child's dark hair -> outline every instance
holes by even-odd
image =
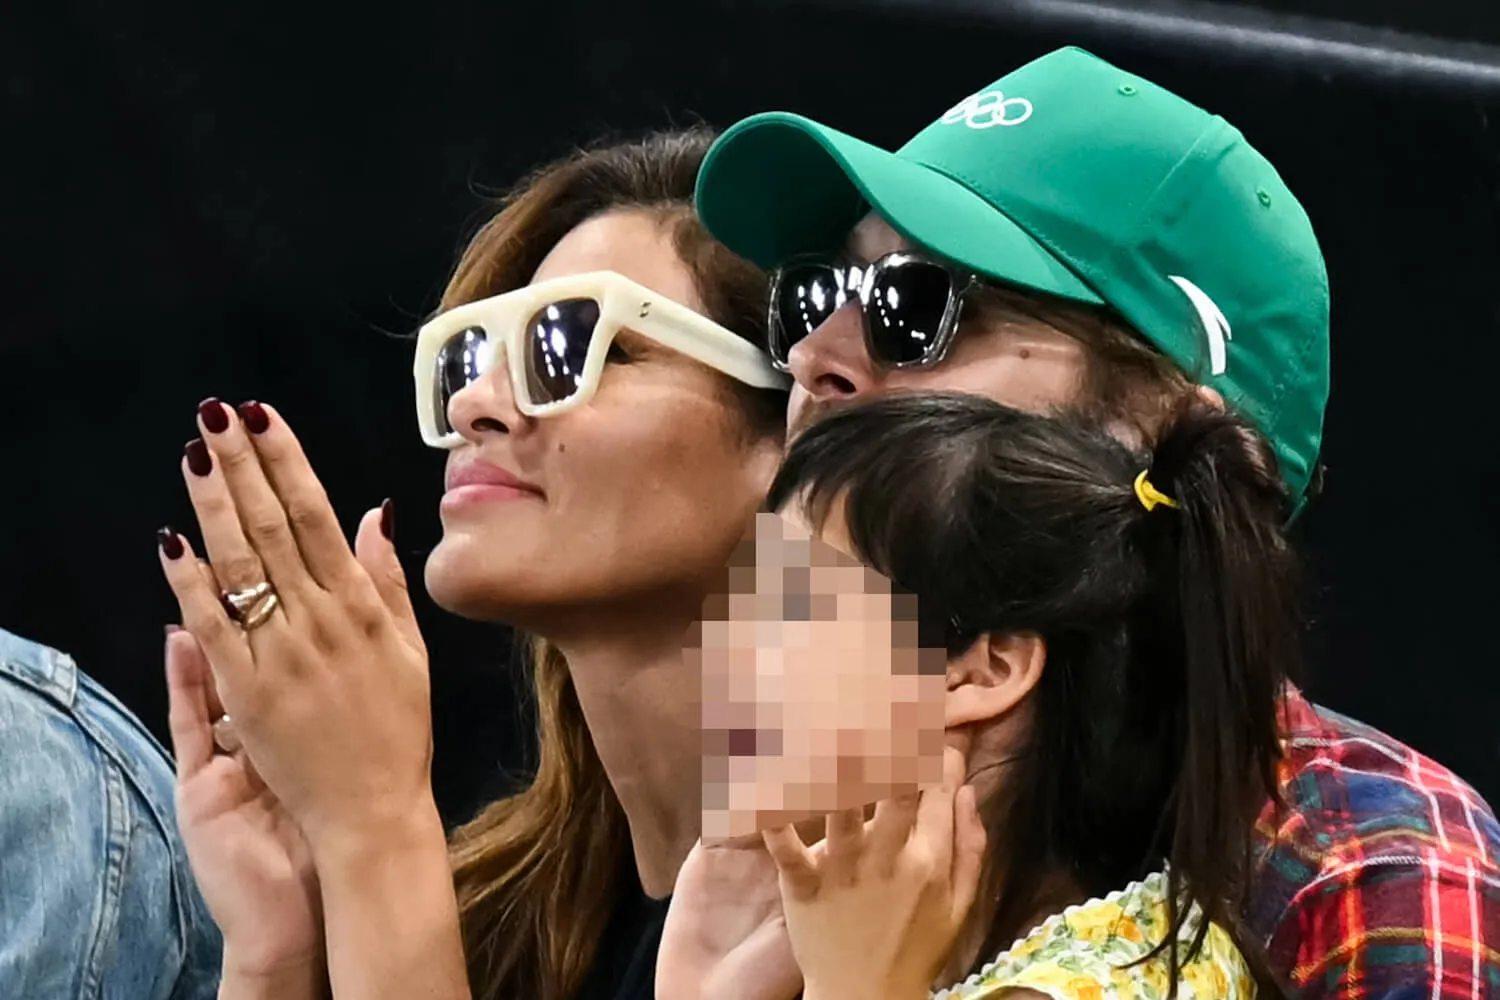
[[[1275,765],[1281,753],[1277,706],[1283,683],[1299,675],[1302,637],[1297,558],[1282,533],[1288,505],[1269,449],[1245,422],[1195,401],[1169,419],[1150,455],[1134,453],[1099,426],[1022,413],[971,395],[896,396],[839,412],[815,424],[794,442],[769,494],[773,510],[798,501],[812,524],[821,525],[838,502],[856,555],[957,622],[949,650],[960,653],[984,633],[1034,632],[1044,639],[1048,658],[1033,695],[1033,725],[1002,802],[989,804],[985,822],[1003,826],[1007,858],[979,898],[998,900],[980,960],[987,960],[1027,930],[1049,872],[1066,871],[1089,896],[1106,894],[1167,865],[1171,929],[1153,955],[1168,950],[1174,995],[1183,958],[1177,946],[1190,899],[1234,935],[1267,987],[1259,946],[1235,933],[1245,891],[1254,822],[1269,798],[1276,802]],[[1134,486],[1144,468],[1151,484],[1178,504],[1146,509]],[[1206,923],[1190,941],[1188,956],[1201,945]]]

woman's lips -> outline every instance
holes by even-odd
[[[446,491],[440,506],[445,510],[477,503],[545,499],[541,489],[499,466],[484,461],[472,461],[459,465],[450,466],[445,479]]]
[[[537,500],[542,498],[536,492],[498,484],[467,484],[448,489],[441,501],[441,508],[446,509],[479,503],[524,500]]]

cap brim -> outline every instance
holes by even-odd
[[[727,131],[712,148],[699,173],[696,198],[699,215],[716,238],[743,257],[769,269],[796,255],[837,252],[864,211],[874,209],[909,241],[994,280],[1086,303],[1103,304],[1103,300],[1075,273],[1002,212],[962,184],[934,170],[797,115],[768,112],[745,120]]]

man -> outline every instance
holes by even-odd
[[[0,997],[34,1000],[207,1000],[217,993],[221,939],[196,889],[176,828],[171,761],[141,723],[64,655],[0,630],[0,901]]]
[[[1292,501],[1301,506],[1315,478],[1328,385],[1328,297],[1325,267],[1307,216],[1270,164],[1232,127],[1161,88],[1076,49],[1062,49],[1029,64],[954,106],[894,155],[793,114],[758,115],[730,129],[710,154],[699,178],[699,212],[714,235],[750,260],[778,269],[772,301],[773,353],[796,378],[789,415],[794,429],[826,409],[891,391],[919,389],[977,391],[1014,406],[1103,416],[1126,438],[1146,439],[1183,393],[1194,392],[1243,412],[1273,443]],[[1320,709],[1292,689],[1286,695],[1287,755],[1279,778],[1287,810],[1263,812],[1246,930],[1264,945],[1271,970],[1293,997],[1471,997],[1500,989],[1500,829],[1489,807],[1453,773],[1379,731]]]

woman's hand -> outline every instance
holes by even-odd
[[[266,985],[264,994],[288,998],[326,996],[328,992],[319,888],[308,846],[294,820],[261,780],[241,749],[232,754],[215,754],[212,722],[222,714],[206,660],[191,634],[178,630],[167,636],[166,651],[170,734],[177,765],[176,797],[178,824],[198,886],[225,940],[224,979]]]
[[[431,789],[432,741],[427,657],[394,548],[390,505],[363,517],[352,552],[324,492],[290,429],[269,407],[247,402],[235,413],[215,399],[198,408],[203,440],[189,443],[183,469],[213,574],[201,574],[184,538],[169,530],[161,532],[161,563],[182,611],[183,626],[197,639],[212,669],[219,695],[250,762],[304,834],[319,878],[331,991],[340,996],[468,998],[469,990],[445,837]]]
[[[183,626],[197,638],[213,670],[219,693],[254,766],[304,831],[314,852],[353,839],[362,847],[388,830],[401,839],[414,822],[428,824],[436,817],[430,783],[431,731],[427,657],[394,548],[381,529],[390,527],[386,511],[370,511],[360,524],[354,554],[323,491],[290,428],[268,407],[245,403],[239,420],[229,408],[212,399],[198,410],[204,440],[189,444],[183,470],[214,578],[205,577],[181,536],[163,532],[162,565],[182,611]],[[220,597],[270,584],[277,604],[263,620],[247,629],[265,600],[236,615]]]
[[[657,958],[655,991],[658,1000],[792,1000],[801,988],[802,977],[794,959],[783,913],[776,864],[758,840],[747,846],[706,846],[701,842],[693,848],[678,875]]]
[[[945,751],[943,788],[880,803],[868,823],[861,808],[830,815],[825,840],[808,848],[791,826],[763,834],[765,843],[779,869],[781,892],[792,948],[806,981],[805,1000],[853,996],[881,1000],[924,1000],[949,954],[977,893],[986,835],[977,814],[972,786],[964,786],[964,756],[952,747]]]

